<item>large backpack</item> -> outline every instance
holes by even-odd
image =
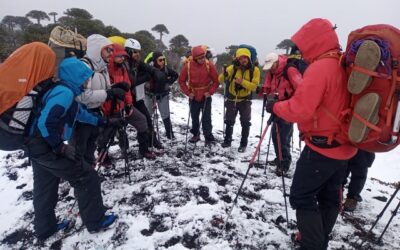
[[[381,24],[379,25],[370,25],[354,31],[349,34],[346,50],[342,59],[345,66],[348,79],[347,88],[351,95],[350,107],[343,112],[344,116],[342,120],[342,133],[357,147],[370,152],[384,152],[394,149],[400,142],[399,135],[400,117],[399,95],[400,91],[400,72],[399,68],[400,54],[400,30],[392,26]]]
[[[60,26],[56,26],[51,32],[50,35],[48,45],[52,48],[56,55],[56,66],[58,66],[60,62],[64,59],[72,56],[76,56],[78,58],[82,58],[85,54],[87,43],[86,38],[81,35],[70,30],[64,28]]]
[[[289,67],[294,67],[298,70],[301,75],[304,75],[304,73],[306,70],[308,66],[308,65],[303,59],[299,58],[296,56],[289,56],[287,60],[287,62],[283,70],[283,75],[285,78],[285,79],[289,80],[287,70],[288,72]]]
[[[0,150],[16,150],[22,148],[26,137],[28,136],[32,121],[36,114],[42,95],[54,85],[52,79],[54,75],[56,55],[48,45],[38,42],[33,42],[19,48],[8,57],[0,66]]]

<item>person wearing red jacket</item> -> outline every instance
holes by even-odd
[[[290,193],[290,204],[296,210],[297,226],[301,235],[301,249],[327,249],[330,234],[336,221],[339,211],[341,186],[346,175],[348,160],[356,154],[357,149],[349,144],[342,138],[337,138],[340,131],[340,125],[337,120],[341,113],[347,105],[349,100],[349,95],[346,88],[345,72],[339,63],[339,57],[340,47],[337,35],[331,22],[325,19],[316,18],[303,25],[291,38],[301,53],[304,59],[309,65],[303,76],[303,80],[292,97],[288,100],[267,103],[266,107],[267,111],[289,122],[296,122],[300,131],[303,135],[306,144],[297,162]]]
[[[151,159],[156,158],[153,152],[149,151],[148,129],[146,117],[138,110],[133,105],[133,100],[131,90],[131,84],[127,67],[125,66],[124,61],[128,56],[125,50],[121,45],[114,43],[113,46],[114,52],[108,65],[108,71],[110,76],[111,88],[117,86],[126,85],[126,90],[125,97],[123,101],[110,100],[105,102],[102,106],[102,110],[105,116],[114,117],[120,117],[124,115],[127,123],[135,127],[137,131],[137,135],[139,146],[139,152],[143,157]],[[102,135],[98,142],[100,150],[105,148],[109,139],[112,134],[112,129],[105,129]],[[120,140],[120,148],[124,147],[128,148],[127,141]]]
[[[203,131],[206,143],[210,143],[216,141],[212,133],[211,106],[212,101],[211,97],[217,89],[219,84],[216,68],[214,64],[206,59],[206,52],[202,46],[197,46],[192,48],[192,55],[193,59],[186,62],[180,73],[179,80],[180,87],[183,93],[190,97],[190,110],[192,118],[192,129],[189,131],[194,135],[190,140],[191,144],[200,140],[200,124],[199,117],[201,109],[202,111],[202,121]]]
[[[284,55],[278,55],[274,53],[271,53],[266,56],[265,64],[263,68],[267,73],[263,87],[264,97],[271,96],[280,100],[286,100],[291,97],[302,79],[302,75],[293,64],[293,66],[287,63],[288,57]],[[292,160],[290,152],[290,142],[293,132],[293,123],[289,122],[279,118],[274,121],[271,129],[271,133],[276,157],[273,161],[269,162],[270,165],[277,165],[276,174],[279,176],[288,171]],[[278,158],[277,158],[279,150],[278,146],[279,146],[282,153],[282,161],[278,163]],[[280,138],[280,145],[278,145],[277,137],[278,135]],[[279,130],[279,135],[277,133],[277,126]]]

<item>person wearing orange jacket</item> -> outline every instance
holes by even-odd
[[[302,75],[294,65],[288,64],[288,57],[284,55],[278,55],[274,53],[269,53],[266,57],[265,63],[263,70],[267,71],[263,88],[264,97],[271,96],[280,100],[286,100],[291,97],[302,79]],[[270,165],[277,165],[276,174],[279,176],[288,171],[292,160],[290,152],[290,139],[293,133],[293,123],[285,121],[284,119],[275,119],[271,129],[271,133],[276,157],[273,161],[269,162]],[[279,146],[282,153],[282,160],[278,165],[278,148]],[[278,145],[277,135],[280,139],[280,145]],[[279,136],[277,133],[277,126],[279,130]]]
[[[110,76],[111,88],[115,86],[127,85],[126,87],[127,91],[123,101],[111,100],[105,102],[102,106],[102,110],[105,116],[113,117],[115,116],[120,117],[124,115],[127,123],[135,127],[137,131],[137,135],[139,146],[139,153],[144,157],[150,159],[155,158],[155,154],[149,150],[149,146],[148,129],[146,117],[138,110],[133,105],[133,100],[131,90],[131,84],[127,67],[125,66],[124,61],[128,56],[125,50],[121,45],[114,43],[113,45],[114,52],[108,65],[108,71]],[[106,147],[108,141],[112,135],[112,129],[105,129],[101,137],[98,142],[100,150]],[[125,145],[128,148],[127,141],[120,140],[121,149]],[[124,114],[121,114],[123,110]],[[119,138],[122,138],[121,134]]]
[[[219,84],[216,68],[214,64],[206,59],[206,52],[202,46],[197,46],[192,48],[192,55],[193,59],[186,62],[180,73],[179,80],[180,87],[183,93],[190,97],[190,110],[192,118],[192,128],[190,131],[193,135],[189,142],[194,143],[200,140],[200,123],[199,118],[200,112],[202,109],[202,120],[203,132],[206,143],[211,143],[215,141],[215,139],[212,133],[211,106],[212,101],[211,97],[217,89]]]
[[[335,224],[339,211],[341,186],[346,176],[348,160],[356,154],[357,149],[346,142],[345,138],[337,138],[340,131],[340,125],[334,117],[338,118],[348,103],[349,97],[345,84],[346,78],[345,72],[339,63],[340,49],[338,37],[331,22],[325,19],[315,18],[304,25],[291,38],[301,53],[304,59],[309,65],[303,76],[303,80],[292,97],[288,100],[267,103],[266,107],[267,111],[289,122],[296,122],[306,144],[297,162],[290,193],[290,204],[296,210],[297,226],[301,235],[300,243],[302,249],[328,249],[329,236]]]

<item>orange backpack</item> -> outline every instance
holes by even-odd
[[[0,150],[14,150],[22,148],[25,138],[28,134],[32,120],[34,116],[36,105],[40,100],[41,96],[54,85],[52,79],[54,75],[56,56],[49,46],[43,43],[37,42],[33,42],[19,48],[10,55],[0,66]]]
[[[342,134],[349,139],[352,144],[361,149],[372,152],[386,152],[395,148],[400,142],[399,125],[400,127],[400,107],[399,103],[400,87],[400,72],[399,68],[400,52],[400,30],[390,25],[378,24],[380,25],[370,25],[354,31],[349,34],[346,50],[341,61],[345,64],[348,80],[346,84],[351,97],[349,108],[344,111],[341,121],[342,127]]]

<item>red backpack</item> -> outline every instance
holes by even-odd
[[[378,24],[380,25],[370,25],[354,31],[349,34],[346,50],[342,58],[348,79],[347,84],[347,88],[351,95],[350,106],[343,112],[343,116],[341,120],[342,128],[342,133],[352,144],[361,149],[372,152],[386,152],[395,148],[400,142],[399,125],[400,127],[400,107],[399,103],[400,87],[400,72],[399,68],[400,54],[400,30],[390,25]]]

